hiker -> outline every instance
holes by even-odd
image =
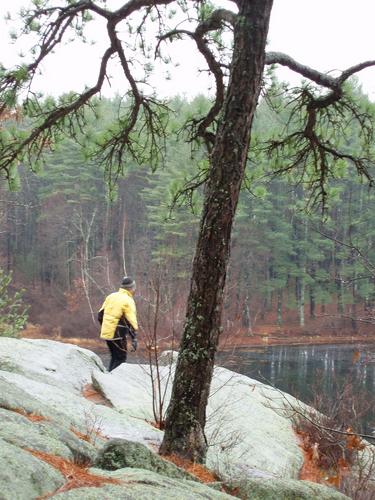
[[[131,278],[125,276],[122,280],[121,285],[119,290],[107,296],[101,308],[98,313],[98,319],[101,324],[101,329],[100,338],[106,340],[111,356],[109,367],[109,371],[113,370],[121,364],[125,362],[127,358],[127,335],[131,338],[132,351],[137,350],[137,331],[138,327],[135,303],[133,297],[136,287],[135,281]]]

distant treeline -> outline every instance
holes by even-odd
[[[206,98],[198,97],[190,103],[176,98],[170,106],[176,111],[170,122],[165,154],[160,156],[158,168],[153,172],[150,165],[125,164],[123,177],[118,179],[116,189],[108,190],[108,173],[101,168],[99,160],[89,156],[90,143],[100,131],[101,122],[115,120],[115,100],[101,103],[101,118],[89,116],[93,133],[85,135],[83,148],[69,139],[64,139],[55,151],[46,151],[45,164],[36,174],[25,166],[20,166],[20,190],[10,193],[5,185],[1,190],[1,216],[0,249],[3,270],[14,272],[13,285],[26,289],[26,298],[31,305],[30,317],[33,322],[66,335],[93,335],[96,330],[95,313],[105,294],[117,287],[122,276],[127,273],[135,277],[138,283],[141,324],[151,329],[157,313],[159,325],[178,334],[181,329],[199,219],[204,177],[208,164],[204,148],[187,142],[179,131],[186,120],[210,104]],[[259,154],[249,159],[248,178],[241,197],[235,224],[227,288],[224,326],[249,333],[256,322],[269,321],[282,325],[291,318],[299,325],[328,310],[338,315],[356,315],[360,311],[372,311],[375,295],[375,217],[375,194],[356,174],[348,161],[338,165],[326,190],[326,206],[312,206],[307,171],[300,176],[274,175],[281,163],[259,148]],[[264,100],[259,107],[255,129],[257,143],[278,133],[287,112],[274,110]],[[356,148],[357,130],[348,131],[347,151]]]

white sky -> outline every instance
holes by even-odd
[[[364,60],[375,59],[375,0],[328,0],[274,0],[269,36],[268,50],[285,52],[297,60],[322,71],[341,70]],[[64,47],[55,59],[45,63],[43,67],[43,76],[38,79],[37,84],[39,89],[46,93],[57,95],[68,90],[81,90],[85,84],[91,85],[95,82],[98,68],[98,59],[103,51],[100,42],[93,47],[84,46],[71,43]],[[174,54],[180,65],[172,70],[172,81],[165,81],[161,73],[155,80],[159,93],[166,95],[182,94],[188,97],[208,91],[209,84],[205,75],[197,71],[196,63],[201,60],[191,42],[179,42]],[[0,55],[0,62],[6,65],[14,63],[15,47],[11,45],[8,35],[11,27],[0,20],[0,42],[2,49]],[[375,101],[375,67],[357,74],[365,92]],[[27,0],[1,0],[0,16],[3,17],[8,11],[15,12],[22,6],[27,5]],[[124,92],[123,81],[113,77],[111,89],[106,90],[106,95],[116,92]],[[283,70],[278,74],[281,79],[297,82],[289,70]],[[108,6],[123,4],[123,0],[107,0]],[[96,27],[92,37],[98,35],[99,31]],[[26,56],[24,62],[30,61]]]

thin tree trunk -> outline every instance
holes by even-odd
[[[310,319],[316,319],[316,306],[315,293],[314,286],[312,285],[310,285]]]
[[[127,220],[125,209],[123,213],[122,233],[121,239],[122,243],[122,262],[123,272],[124,276],[127,276],[126,260],[125,243],[125,239]]]
[[[90,311],[92,321],[95,326],[96,322],[96,316],[93,309],[90,294],[90,282],[91,278],[90,267],[90,242],[92,231],[92,229],[96,215],[97,209],[93,211],[90,221],[87,222],[85,227],[82,207],[78,215],[78,221],[76,226],[79,231],[82,240],[80,256],[81,279],[84,292]]]
[[[253,335],[252,326],[252,322],[250,310],[250,300],[248,294],[246,294],[245,300],[243,305],[242,322],[242,326],[246,328],[246,336],[251,336]]]
[[[271,276],[270,275],[270,270],[269,259],[267,259],[265,263],[264,272],[264,276],[265,284],[267,288],[264,297],[263,296],[261,315],[261,320],[265,320],[266,311],[267,313],[270,309],[271,299],[271,294],[269,290],[268,290],[270,283]]]
[[[221,123],[218,130],[211,160],[211,167],[205,191],[203,212],[192,273],[191,286],[188,302],[187,315],[176,369],[171,399],[167,414],[165,434],[160,450],[162,454],[176,453],[199,462],[205,462],[207,443],[204,431],[206,420],[206,409],[221,326],[221,316],[232,226],[247,158],[252,122],[260,91],[264,64],[265,50],[272,0],[240,0],[238,18],[234,28],[234,47],[230,79]]]
[[[282,313],[282,306],[283,290],[281,289],[280,288],[277,292],[277,322],[278,326],[281,326],[283,322]]]
[[[11,271],[12,267],[12,237],[11,208],[8,203],[7,208],[6,220],[7,222],[7,231],[6,235],[7,247],[7,258],[6,262],[7,262],[6,266],[7,272],[8,273]]]
[[[302,327],[306,326],[305,325],[305,288],[304,277],[300,277],[299,280],[299,302],[298,306],[299,312],[299,325]],[[302,268],[302,271],[305,272],[305,268]]]
[[[344,308],[343,289],[343,285],[341,277],[341,263],[340,266],[340,270],[338,276],[336,280],[337,294],[337,310],[340,315],[344,315]]]

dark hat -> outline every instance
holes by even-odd
[[[135,280],[129,277],[125,276],[126,277],[123,277],[121,284],[121,288],[133,290],[136,286]]]

